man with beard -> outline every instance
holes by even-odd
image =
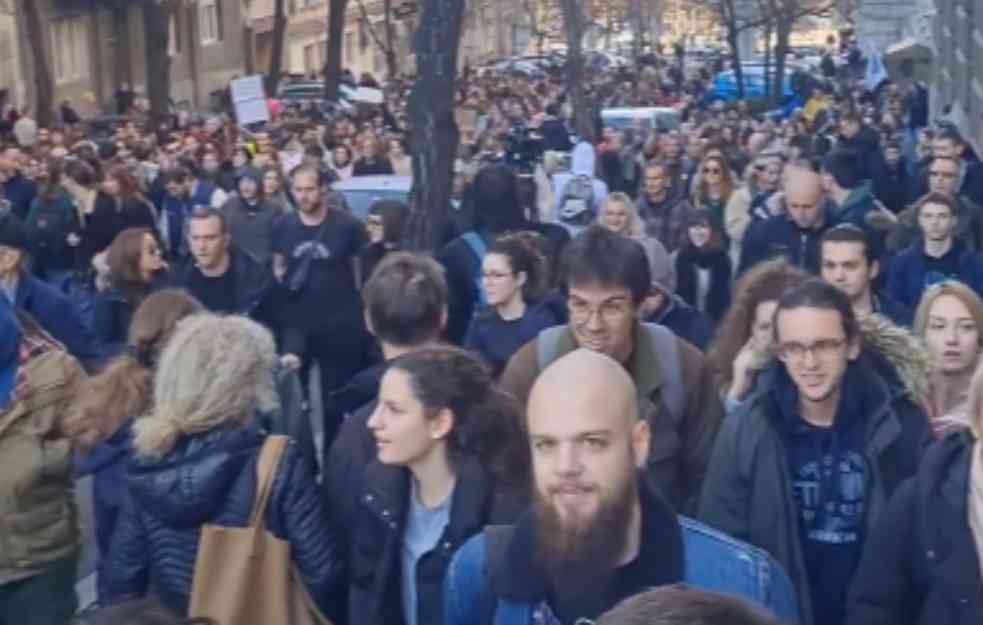
[[[582,348],[558,360],[539,376],[528,400],[527,425],[536,503],[513,525],[488,537],[487,554],[488,582],[500,601],[494,623],[502,622],[503,612],[515,609],[501,604],[534,604],[532,619],[508,620],[512,623],[539,622],[572,625],[581,618],[594,619],[623,599],[651,587],[682,581],[685,564],[681,529],[672,508],[658,492],[638,479],[649,452],[651,430],[647,421],[640,419],[632,379],[614,359]],[[454,568],[462,566],[460,552],[449,572],[447,600],[465,599],[478,579],[461,579],[471,588],[454,589]],[[462,602],[447,611],[446,625],[476,622],[463,616],[474,607]]]
[[[653,443],[653,450],[647,464],[647,472],[673,505],[684,511],[695,508],[714,437],[722,417],[722,407],[716,394],[703,391],[712,383],[712,374],[705,355],[661,325],[641,323],[642,307],[652,288],[650,264],[642,245],[595,224],[579,235],[564,249],[561,272],[569,316],[569,324],[544,330],[511,357],[501,378],[503,388],[523,402],[527,400],[538,377],[552,362],[581,347],[602,353],[623,364],[637,388],[637,400],[641,414],[654,430],[663,433]]]
[[[581,348],[559,359],[541,374],[530,394],[525,425],[531,459],[534,503],[513,525],[490,527],[461,547],[450,566],[445,583],[445,625],[572,625],[596,618],[625,598],[657,586],[683,581],[691,585],[743,597],[762,604],[783,616],[795,618],[794,596],[786,576],[767,555],[688,520],[677,515],[640,469],[645,466],[653,430],[640,416],[633,380],[618,362],[600,353]]]

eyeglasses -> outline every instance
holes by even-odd
[[[568,307],[571,317],[580,322],[589,320],[595,313],[599,315],[602,321],[606,323],[617,323],[631,312],[631,305],[626,299],[620,299],[608,300],[597,306],[592,306],[588,303],[579,299],[568,298]]]
[[[815,342],[810,345],[805,345],[795,342],[784,343],[778,346],[777,353],[782,360],[802,361],[807,354],[811,354],[814,358],[821,359],[829,358],[839,352],[847,343],[847,338],[841,338],[839,339],[822,339]]]

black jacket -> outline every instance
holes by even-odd
[[[265,435],[252,429],[220,428],[206,433],[182,437],[176,448],[159,461],[133,460],[127,471],[128,498],[112,539],[109,593],[112,597],[143,596],[152,589],[166,607],[181,613],[187,612],[201,527],[206,524],[230,527],[245,527],[254,503],[258,457]],[[313,475],[295,443],[290,443],[284,452],[273,483],[264,525],[274,535],[290,542],[292,559],[316,604],[332,619],[340,616],[345,559],[336,534],[331,527]]]
[[[967,519],[967,506],[973,439],[967,432],[952,433],[927,452],[916,476],[901,486],[886,509],[869,537],[861,564],[851,589],[848,607],[847,625],[974,625],[979,623],[983,612],[983,586],[977,549]]]
[[[773,258],[784,257],[792,264],[814,274],[818,274],[820,266],[819,242],[827,226],[825,225],[816,230],[802,230],[784,214],[766,220],[753,222],[749,228],[743,241],[738,273],[742,274],[759,263]]]
[[[677,296],[673,296],[662,310],[645,320],[665,326],[669,329],[678,337],[687,341],[705,353],[713,337],[714,324],[712,319],[689,305]]]
[[[709,289],[706,296],[704,313],[711,317],[714,321],[719,321],[730,307],[732,270],[730,257],[726,251],[707,254],[700,253],[687,245],[678,252],[675,259],[675,268],[677,279],[677,295],[694,308],[698,308],[699,290],[698,274],[700,270],[709,270]]]
[[[80,261],[84,270],[88,267],[94,255],[107,249],[119,233],[128,228],[143,227],[148,229],[157,237],[157,230],[154,209],[149,201],[137,196],[119,202],[111,196],[100,191],[96,197],[91,215],[86,216],[82,234],[82,241],[79,247]]]
[[[912,188],[913,184],[906,159],[902,157],[898,163],[892,167],[881,157],[875,160],[873,171],[873,192],[876,198],[882,202],[887,209],[896,214],[903,210],[912,200]]]
[[[708,469],[700,504],[700,520],[736,538],[768,551],[784,568],[797,590],[803,625],[826,625],[813,622],[813,605],[799,525],[799,511],[790,469],[786,439],[788,426],[780,405],[782,396],[792,383],[783,365],[777,364],[766,372],[756,391],[739,410],[728,415],[718,435]],[[865,395],[863,418],[863,456],[868,469],[864,485],[864,525],[867,536],[884,509],[887,501],[904,479],[915,474],[928,431],[928,419],[909,398],[908,393],[896,380],[882,374],[884,366],[879,353],[864,353],[847,368],[846,378],[853,380],[852,389]]]
[[[354,525],[348,533],[351,537],[351,575],[349,593],[349,622],[364,625],[402,625],[401,574],[402,541],[411,490],[409,469],[373,462],[365,468],[358,488],[359,502]],[[435,548],[422,556],[416,566],[416,584],[418,607],[416,622],[422,625],[440,625],[443,621],[443,582],[446,571],[457,548],[487,525],[512,523],[522,510],[523,502],[497,489],[494,479],[474,459],[465,459],[459,465],[457,483],[453,492],[448,522]]]
[[[279,317],[276,307],[282,293],[269,268],[261,264],[248,254],[233,246],[229,251],[231,258],[229,268],[234,274],[235,296],[237,307],[235,313],[250,317],[271,327],[276,327]],[[192,295],[201,299],[194,287],[195,274],[201,275],[197,264],[192,256],[181,269],[176,279],[177,285],[187,289]]]

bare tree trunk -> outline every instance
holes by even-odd
[[[784,98],[784,80],[786,68],[786,58],[789,47],[789,42],[791,31],[793,25],[786,15],[780,15],[777,21],[776,28],[776,33],[777,37],[775,54],[776,58],[776,66],[775,77],[772,87],[771,98],[773,105],[780,104]]]
[[[43,34],[38,5],[36,2],[23,2],[18,4],[23,7],[24,24],[28,40],[33,47],[34,84],[36,109],[35,118],[39,126],[50,126],[53,120],[54,90],[51,73],[45,52],[47,39]]]
[[[453,168],[459,136],[454,114],[457,61],[461,27],[466,0],[423,0],[420,23],[415,36],[415,47],[417,63],[417,77],[408,101],[408,110],[412,132],[411,136],[413,177],[412,210],[408,237],[408,242],[413,249],[434,250],[439,244],[447,222],[453,182]]]
[[[328,27],[327,57],[325,67],[324,90],[324,96],[327,100],[336,101],[338,97],[342,65],[343,40],[344,36],[346,13],[348,0],[330,0],[327,19]]]
[[[274,9],[274,20],[273,27],[270,64],[268,74],[268,92],[271,97],[275,97],[281,76],[285,37],[287,22],[285,7],[285,0],[275,0]]]
[[[560,0],[565,27],[568,48],[565,68],[568,96],[573,107],[573,124],[575,132],[584,140],[593,143],[596,135],[594,107],[584,88],[585,72],[585,62],[582,49],[582,43],[585,27],[584,7],[581,0]]]
[[[242,0],[242,7],[243,14],[242,33],[243,58],[245,74],[252,75],[256,73],[255,43],[254,28],[253,30],[250,17],[252,0]]]
[[[395,38],[394,27],[392,23],[392,0],[384,0],[383,5],[384,14],[385,42],[385,51],[388,77],[390,81],[397,79],[400,72],[400,66],[397,52],[395,46]]]

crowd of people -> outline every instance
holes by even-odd
[[[183,116],[151,128],[136,114],[99,139],[77,123],[34,129],[20,118],[0,150],[0,356],[0,624],[64,625],[79,609],[75,588],[81,538],[74,484],[92,475],[97,549],[97,603],[76,617],[78,624],[178,623],[184,617],[247,622],[248,607],[283,598],[273,592],[207,593],[208,576],[240,575],[213,542],[216,528],[261,529],[289,550],[282,580],[304,607],[280,625],[311,622],[359,625],[776,625],[970,625],[983,613],[983,368],[983,166],[953,126],[929,126],[920,86],[887,83],[870,93],[846,81],[815,85],[786,120],[750,106],[709,102],[709,74],[686,75],[671,58],[586,76],[585,87],[597,106],[676,106],[680,127],[600,128],[595,142],[571,135],[563,80],[507,74],[466,75],[460,81],[459,106],[475,122],[462,133],[446,237],[434,252],[409,249],[410,207],[391,198],[373,203],[363,220],[332,185],[355,175],[411,174],[404,84],[386,84],[384,105],[325,120],[313,107],[287,108],[268,126],[246,130],[221,117]],[[544,149],[531,161],[523,151],[530,136]]]

